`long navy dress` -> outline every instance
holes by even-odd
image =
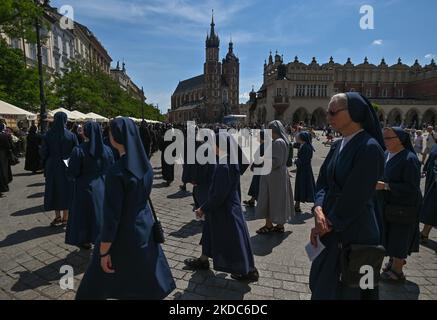
[[[297,168],[295,186],[295,195],[294,200],[298,202],[310,203],[314,203],[315,186],[315,182],[311,164],[311,161],[314,151],[312,147],[309,143],[305,143],[300,146],[298,153],[296,164]]]
[[[411,253],[419,251],[419,215],[422,204],[422,197],[420,187],[420,163],[416,155],[407,148],[395,155],[387,162],[388,152],[385,155],[386,163],[383,181],[389,184],[390,191],[382,191],[384,200],[383,203],[383,208],[388,204],[400,206],[412,206],[417,208],[417,221],[412,224],[404,224],[390,223],[384,219],[384,239],[383,243],[386,250],[387,256],[401,259],[405,259]]]
[[[36,132],[37,128],[34,126],[32,126],[27,137],[27,143],[25,159],[25,170],[28,171],[34,172],[38,171],[42,169],[42,164],[39,152],[42,140],[42,138],[40,134]]]
[[[437,184],[436,180],[437,176],[437,151],[432,158],[430,154],[430,159],[427,163],[427,175],[428,187],[425,194],[422,211],[421,210],[420,222],[430,226],[437,227]]]
[[[103,212],[103,206],[105,182],[105,176],[107,169],[115,162],[111,150],[108,146],[103,145],[102,155],[98,158],[90,154],[89,147],[90,142],[85,142],[74,149],[71,156],[67,173],[70,177],[74,178],[73,197],[72,205],[70,211],[66,232],[66,243],[72,245],[80,245],[94,243],[100,230]]]
[[[126,152],[108,171],[105,180],[105,190],[102,228],[94,250],[93,256],[77,292],[76,299],[105,299],[109,298],[124,299],[163,299],[176,287],[168,264],[161,246],[155,242],[152,230],[154,222],[148,200],[152,188],[153,178],[153,171],[143,148],[136,125],[128,118],[118,118],[111,123],[111,131],[116,141],[125,146]],[[112,243],[109,253],[115,273],[105,273],[101,267],[100,248],[100,242]]]
[[[423,170],[426,174],[425,189],[425,193],[426,195],[429,189],[435,181],[435,177],[433,173],[434,168],[434,164],[437,159],[437,144],[435,145],[434,145],[428,157],[427,161],[424,166]]]
[[[360,299],[361,295],[360,289],[351,288],[343,286],[340,281],[340,254],[339,243],[345,247],[351,244],[376,245],[381,244],[381,229],[379,213],[377,209],[375,195],[375,187],[379,178],[383,176],[384,162],[384,157],[381,145],[364,130],[352,138],[340,153],[340,140],[334,143],[321,168],[316,187],[315,206],[321,206],[325,214],[333,226],[333,231],[322,237],[321,241],[326,247],[322,253],[313,261],[310,273],[310,288],[312,292],[312,299]]]
[[[252,197],[256,200],[258,199],[259,192],[260,178],[262,176],[254,174],[249,188],[248,195]],[[264,156],[264,143],[261,143],[259,149],[257,153],[257,156],[262,157]],[[252,164],[251,168],[252,172],[254,168],[263,166],[261,165],[263,164]]]
[[[237,165],[227,164],[216,164],[207,200],[201,207],[205,214],[205,222],[203,227],[202,242],[202,254],[212,258],[215,270],[229,273],[246,274],[255,269],[254,260],[248,230],[241,206],[239,194],[240,170]]]
[[[42,159],[44,163],[46,184],[45,183],[44,206],[45,211],[58,210],[69,210],[71,202],[72,182],[68,179],[66,171],[66,164],[62,161],[69,158],[74,147],[78,145],[77,136],[64,128],[67,118],[66,114],[57,112],[55,116],[54,124],[44,137],[41,152]]]

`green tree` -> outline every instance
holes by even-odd
[[[42,17],[43,13],[43,8],[36,4],[34,0],[0,0],[0,30],[11,38],[23,38],[31,43],[35,43],[36,41],[35,25],[36,19]]]
[[[30,111],[36,111],[38,107],[39,102],[38,71],[34,68],[27,68],[24,64],[21,50],[10,48],[4,40],[0,38],[0,99],[8,102],[12,104]]]

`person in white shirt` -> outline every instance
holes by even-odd
[[[423,137],[421,129],[416,132],[416,136],[414,139],[414,149],[418,155],[421,155],[423,152]]]
[[[428,155],[431,151],[432,147],[437,143],[437,134],[434,130],[433,126],[428,126],[427,129],[428,135],[426,139],[426,144],[425,149],[423,153],[422,164],[425,164],[426,159]]]

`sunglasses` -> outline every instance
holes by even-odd
[[[331,116],[332,117],[334,117],[339,113],[343,111],[347,110],[347,108],[341,108],[343,109],[339,109],[335,111],[329,110],[327,110],[327,114]]]

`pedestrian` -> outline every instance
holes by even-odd
[[[170,269],[163,251],[160,245],[156,243],[152,231],[154,222],[148,200],[151,192],[153,181],[153,170],[147,157],[137,128],[134,122],[128,118],[117,118],[111,122],[110,137],[111,143],[118,151],[121,157],[108,171],[105,180],[105,189],[102,228],[94,249],[93,256],[76,294],[76,299],[163,299],[176,288]]]
[[[42,140],[42,136],[37,132],[37,128],[34,124],[30,128],[29,133],[27,137],[27,143],[25,161],[25,165],[24,169],[27,171],[30,171],[35,174],[42,169],[42,163],[40,155],[40,151]]]
[[[423,131],[419,130],[417,131],[416,132],[416,136],[414,139],[414,149],[417,155],[422,155],[423,153],[423,139],[422,132]]]
[[[432,126],[428,126],[427,128],[427,132],[428,134],[426,138],[426,141],[425,148],[423,152],[422,164],[424,165],[426,161],[426,159],[434,145],[436,144],[437,140],[437,134],[434,130],[434,127]]]
[[[216,135],[216,142],[215,151],[217,160],[206,202],[195,212],[198,217],[205,219],[202,236],[202,255],[198,258],[185,260],[185,264],[192,269],[209,269],[209,263],[208,258],[212,258],[215,270],[230,273],[233,279],[244,281],[257,281],[259,277],[258,271],[255,267],[254,259],[250,242],[250,236],[242,210],[239,194],[240,169],[238,164],[232,164],[230,151],[231,139],[229,134],[222,132]]]
[[[41,155],[44,165],[45,181],[44,206],[45,211],[55,210],[55,219],[51,222],[51,226],[66,225],[68,218],[68,213],[71,203],[72,182],[68,179],[66,172],[66,166],[63,160],[68,160],[74,147],[78,145],[77,137],[65,128],[67,121],[67,115],[63,112],[57,112],[54,116],[54,121],[51,128],[44,137],[41,151]],[[61,219],[61,210],[64,213]]]
[[[350,92],[333,96],[328,107],[328,122],[334,129],[342,134],[343,139],[336,141],[332,146],[321,168],[317,182],[314,208],[315,226],[311,231],[310,239],[313,246],[317,247],[319,240],[326,247],[312,262],[310,274],[310,287],[313,300],[342,299],[378,299],[378,281],[374,279],[374,289],[360,290],[359,281],[363,275],[359,273],[361,264],[368,265],[375,270],[381,270],[384,254],[380,246],[381,242],[382,224],[375,197],[376,193],[375,187],[384,170],[384,142],[376,113],[370,102],[358,93]]]
[[[421,213],[420,222],[424,224],[423,228],[420,235],[421,241],[423,243],[427,243],[429,236],[430,232],[433,227],[437,227],[437,184],[437,144],[433,146],[433,147],[426,163],[424,169],[426,173],[425,192],[423,207]]]
[[[167,163],[165,156],[166,149],[177,139],[173,135],[173,140],[169,141],[164,141],[164,136],[166,131],[163,131],[160,138],[160,146],[159,150],[161,151],[161,164],[162,174],[163,180],[165,180],[167,186],[171,186],[170,185],[174,180],[174,163]],[[167,129],[172,131],[174,130],[170,124],[167,128]],[[176,155],[176,149],[173,153],[174,158]]]
[[[258,199],[259,195],[259,191],[260,181],[261,175],[254,173],[252,179],[248,193],[249,196],[251,196],[251,199],[243,202],[246,206],[251,207],[255,207],[255,203]],[[261,162],[261,160],[264,155],[264,132],[262,129],[260,132],[259,141],[260,145],[255,155],[255,157],[256,161],[251,165],[250,169],[253,173],[255,169],[255,168],[259,168],[263,166]]]
[[[383,244],[386,250],[386,255],[390,257],[389,261],[383,269],[381,276],[382,280],[398,282],[405,282],[405,276],[403,272],[403,267],[406,263],[407,257],[413,253],[419,251],[419,215],[422,204],[422,196],[420,188],[420,183],[421,175],[420,171],[421,165],[410,139],[409,134],[399,127],[384,128],[384,139],[387,150],[385,154],[385,167],[383,179],[377,183],[376,190],[382,193],[382,205],[384,216],[384,223]]]
[[[280,121],[276,120],[269,123],[269,129],[272,130],[272,137],[273,141],[271,145],[271,153],[266,150],[265,154],[271,154],[272,159],[270,161],[272,171],[268,174],[260,177],[259,197],[256,208],[256,217],[259,219],[265,219],[266,221],[264,226],[257,230],[257,234],[265,234],[273,232],[283,233],[285,231],[284,224],[295,214],[294,207],[293,193],[289,173],[287,167],[287,163],[291,141],[290,143],[285,129]]]
[[[71,208],[68,219],[65,242],[68,244],[78,246],[85,249],[90,249],[92,244],[94,244],[100,230],[103,212],[104,184],[105,174],[108,169],[114,162],[113,154],[110,148],[103,143],[100,125],[95,122],[87,122],[84,126],[84,143],[74,148],[68,164],[67,174],[74,179]]]
[[[295,202],[295,213],[302,213],[300,205],[301,202],[306,203],[314,203],[315,186],[315,182],[311,164],[312,157],[315,150],[311,142],[311,137],[310,133],[303,131],[297,135],[297,142],[300,145],[296,161],[296,165],[297,169],[296,173],[295,188],[294,198]]]
[[[0,197],[2,197],[2,193],[10,191],[8,185],[13,179],[12,175],[11,166],[10,160],[13,152],[13,144],[11,136],[5,132],[6,127],[4,123],[0,121]]]

